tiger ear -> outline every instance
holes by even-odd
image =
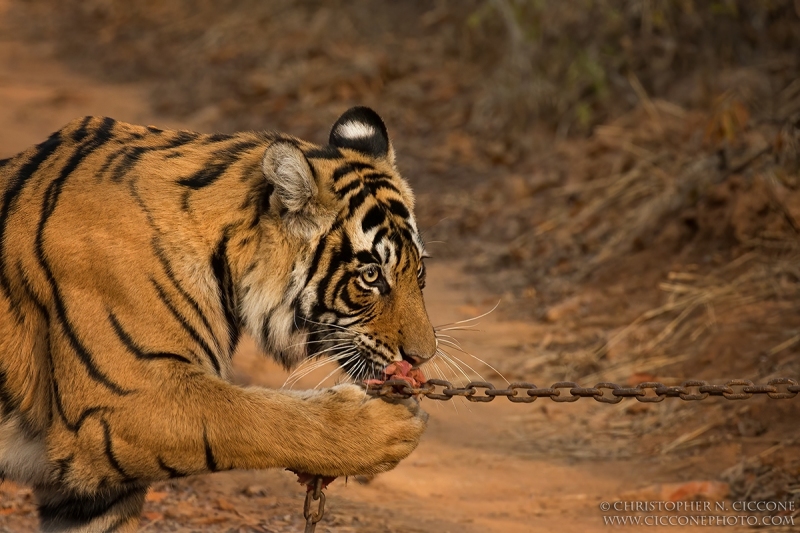
[[[277,141],[269,146],[264,153],[261,166],[265,178],[274,188],[272,195],[277,201],[270,203],[270,207],[275,209],[284,220],[290,229],[295,229],[306,236],[313,232],[317,225],[315,221],[318,217],[318,187],[315,181],[310,165],[302,151],[293,144],[285,141]]]
[[[385,124],[377,113],[368,107],[353,107],[345,112],[334,124],[331,130],[329,138],[329,144],[340,148],[349,148],[375,158],[388,160],[390,164],[394,164],[394,152],[390,142]]]

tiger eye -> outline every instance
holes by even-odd
[[[362,279],[367,283],[371,284],[376,282],[379,278],[379,269],[375,266],[368,266],[362,273]]]

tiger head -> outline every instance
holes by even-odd
[[[245,321],[262,346],[289,369],[308,357],[320,356],[336,360],[356,380],[379,376],[386,365],[403,359],[417,366],[436,354],[437,341],[423,301],[422,290],[425,284],[424,247],[413,215],[414,199],[411,189],[398,172],[385,124],[373,110],[356,106],[341,116],[331,129],[328,146],[321,147],[293,139],[279,138],[266,149],[261,166],[270,193],[266,244],[259,253],[268,269],[277,242],[282,243],[297,257],[284,267],[285,281],[279,304],[269,308],[244,301]],[[258,282],[244,280],[251,290]],[[265,292],[244,291],[252,296]]]

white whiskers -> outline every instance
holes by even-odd
[[[325,381],[336,373],[340,371],[342,367],[349,363],[352,359],[359,357],[356,349],[351,349],[341,356],[339,356],[340,359],[346,356],[348,359],[345,363],[336,367],[314,386],[313,389],[316,389],[322,385]]]
[[[490,310],[475,317],[449,323],[434,327],[434,331],[437,342],[436,356],[425,364],[440,378],[460,386],[475,380],[485,381],[480,372],[462,358],[455,355],[452,351],[456,351],[468,356],[495,373],[508,384],[509,382],[497,368],[466,350],[458,339],[452,335],[443,332],[466,331],[481,331],[474,328],[478,325],[475,321],[485,317],[497,309],[499,301]],[[445,374],[450,374],[451,378],[447,379]],[[439,360],[444,366],[438,364]]]
[[[439,331],[447,331],[446,327],[451,326],[456,326],[460,324],[464,324],[478,320],[487,316],[496,310],[499,307],[500,301],[499,299],[498,302],[488,311],[478,316],[462,320],[444,324],[434,327],[434,330]]]

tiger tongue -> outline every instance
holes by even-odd
[[[384,371],[385,379],[390,379],[393,377],[406,377],[412,369],[412,365],[408,362],[404,360],[394,362],[385,367]]]

